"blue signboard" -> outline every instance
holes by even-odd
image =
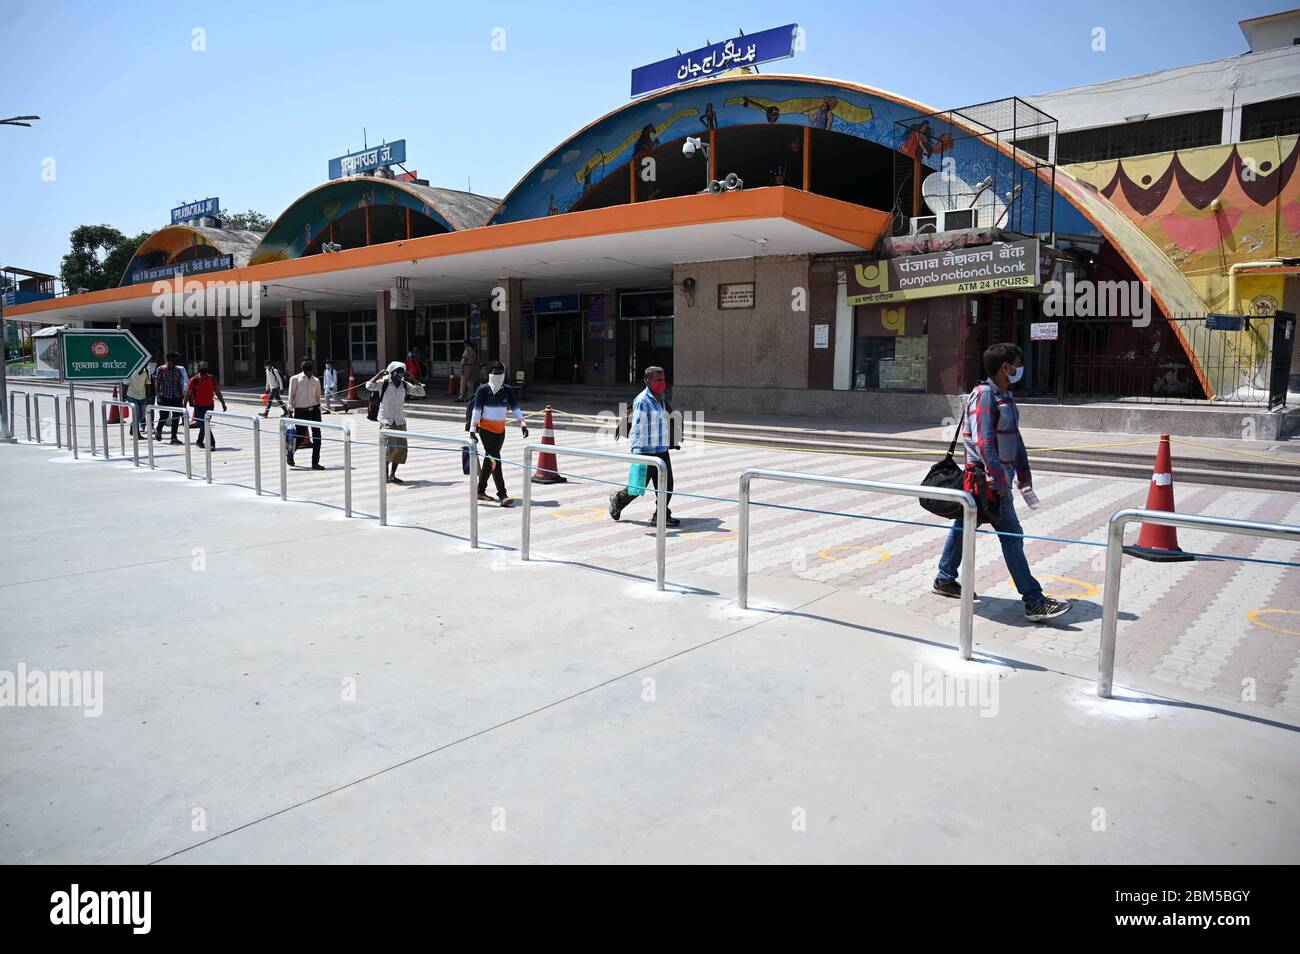
[[[175,225],[180,222],[202,217],[213,217],[219,214],[219,198],[213,197],[177,207],[171,210],[171,224]]]
[[[1205,318],[1205,326],[1207,330],[1241,331],[1243,324],[1243,317],[1235,315],[1211,314]]]
[[[532,309],[534,314],[547,314],[572,313],[580,311],[580,296],[576,294],[564,295],[537,297],[532,298]]]
[[[356,175],[383,167],[406,162],[405,140],[395,141],[329,160],[329,179],[332,180],[346,176]]]
[[[715,75],[730,70],[793,56],[797,24],[789,25],[735,38],[641,67],[634,69],[631,76],[631,96],[635,97],[663,88]]]
[[[171,278],[176,275],[186,275],[225,270],[233,267],[233,257],[228,254],[192,259],[179,263],[132,271],[130,284]]]

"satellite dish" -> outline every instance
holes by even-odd
[[[992,187],[992,176],[973,185],[956,175],[940,171],[931,174],[923,180],[921,191],[927,205],[933,213],[938,214],[975,208],[978,213],[978,224],[987,227],[999,222],[1005,213],[1005,206],[998,198]]]

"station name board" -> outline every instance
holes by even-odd
[[[333,180],[341,177],[357,175],[383,167],[406,162],[405,140],[398,140],[329,160],[329,179]]]
[[[144,269],[138,269],[132,272],[130,284],[136,284],[170,278],[177,275],[189,275],[229,269],[233,267],[233,256],[226,254],[188,260],[184,262]]]
[[[717,75],[728,70],[755,65],[793,56],[798,27],[796,23],[734,38],[635,69],[631,73],[631,93],[633,97],[682,83]]]
[[[179,206],[171,210],[171,224],[175,225],[181,222],[203,217],[216,217],[220,212],[219,198],[211,197],[192,203]]]

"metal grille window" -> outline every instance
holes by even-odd
[[[1100,128],[1061,133],[1058,138],[1057,164],[1097,161],[1219,144],[1222,138],[1222,110],[1209,110],[1200,112],[1125,123]]]
[[[1300,96],[1294,96],[1245,105],[1242,110],[1241,141],[1300,134]]]

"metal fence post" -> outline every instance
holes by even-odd
[[[472,550],[478,546],[478,513],[477,488],[480,476],[480,468],[476,443],[471,439],[468,446],[470,462],[469,500],[470,540]],[[525,479],[525,500],[528,500],[528,484],[532,482]],[[527,503],[525,503],[525,510],[524,519],[527,519]]]
[[[345,427],[343,431],[344,471],[345,517],[351,518],[352,514],[352,482],[351,449],[351,430]]]
[[[738,605],[742,609],[748,609],[749,523],[750,474],[744,471],[740,478],[738,498],[739,508],[738,533],[738,569],[737,592]]]
[[[67,413],[68,441],[68,445],[72,453],[74,460],[79,458],[78,438],[76,420],[76,405],[74,400],[70,397],[65,397]]]
[[[283,501],[287,500],[287,451],[286,442],[283,429],[283,422],[279,426],[280,439],[278,442],[280,449],[279,457],[280,471],[280,499]]]
[[[531,519],[531,485],[533,445],[529,444],[524,447],[523,487],[522,506],[523,506],[521,538],[521,561],[528,561],[530,553]]]
[[[381,429],[378,436],[379,462],[379,520],[380,526],[387,526],[387,479],[386,448],[388,437],[386,432]]]
[[[260,432],[260,419],[258,415],[251,415],[253,423],[253,449],[255,473],[255,492],[257,496],[261,496],[262,492]]]

